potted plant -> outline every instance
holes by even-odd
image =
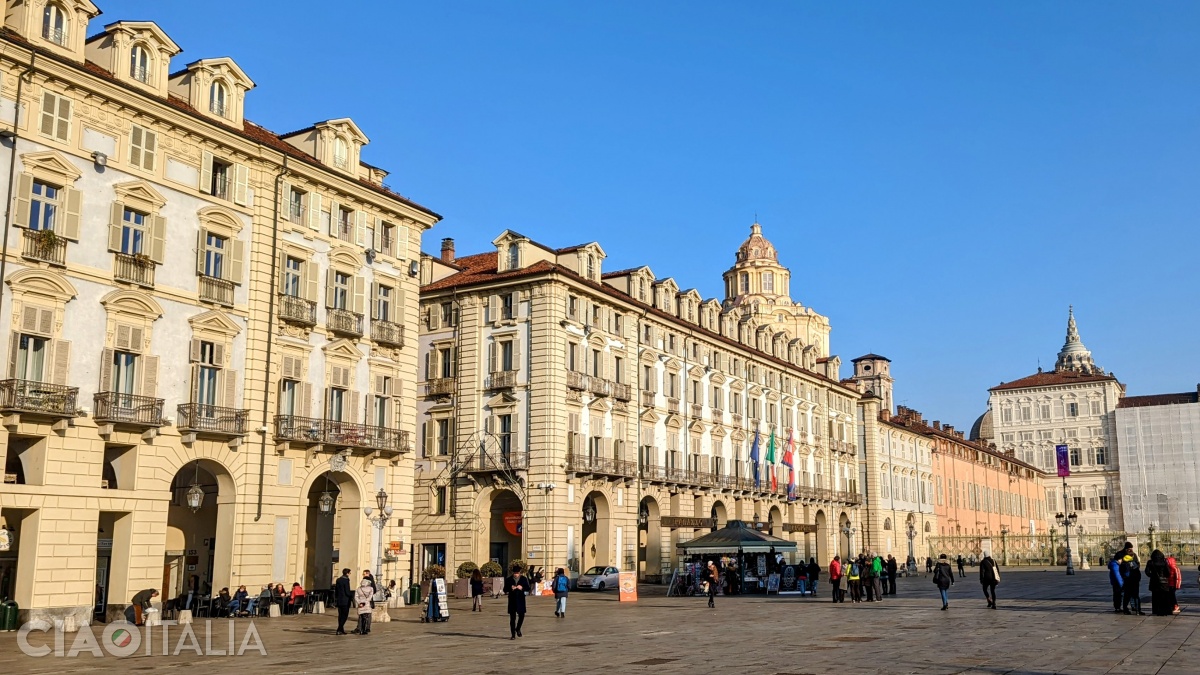
[[[454,583],[454,595],[458,598],[465,598],[470,597],[470,578],[473,572],[477,571],[478,567],[473,561],[468,561],[459,565],[456,571],[456,579]]]
[[[141,253],[137,253],[132,256],[134,263],[144,268],[151,266],[153,263],[152,259],[147,254]]]
[[[34,238],[39,245],[46,248],[53,248],[58,242],[58,237],[53,229],[44,229],[35,231]]]

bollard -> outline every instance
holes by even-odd
[[[18,605],[15,601],[9,600],[0,602],[0,631],[9,632],[17,630],[19,609]]]
[[[189,624],[193,623],[193,614],[192,610],[186,609],[178,611],[177,623],[180,625]]]

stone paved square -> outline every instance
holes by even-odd
[[[1069,578],[1060,571],[1004,571],[998,610],[987,610],[973,569],[952,588],[950,611],[940,612],[936,591],[927,577],[900,578],[897,597],[873,604],[832,604],[824,582],[820,598],[743,596],[717,599],[717,609],[707,610],[703,598],[667,598],[660,587],[643,587],[637,604],[620,604],[615,593],[571,593],[566,621],[554,619],[551,598],[531,598],[523,638],[510,642],[503,600],[488,600],[482,614],[472,613],[467,600],[451,600],[452,617],[447,623],[421,624],[415,607],[393,610],[393,622],[377,625],[369,637],[332,635],[335,614],[257,620],[268,656],[200,657],[186,651],[178,656],[30,658],[18,652],[16,633],[0,633],[0,673],[165,672],[199,666],[209,672],[301,673],[366,672],[477,673],[667,673],[748,672],[773,674],[890,673],[1196,673],[1200,606],[1194,570],[1188,572],[1180,600],[1185,612],[1175,617],[1114,615],[1106,574],[1091,570]],[[45,643],[46,634],[33,634],[30,642]]]

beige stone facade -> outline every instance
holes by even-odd
[[[681,290],[673,279],[656,277],[648,266],[605,273],[600,244],[551,249],[510,230],[503,232],[487,253],[455,258],[453,242],[445,241],[442,256],[426,256],[423,267],[421,346],[423,388],[418,406],[420,435],[413,534],[421,565],[505,562],[520,558],[549,570],[562,565],[574,575],[595,565],[637,571],[643,580],[664,581],[679,560],[674,547],[733,519],[759,523],[769,532],[798,542],[800,555],[825,561],[848,546],[840,528],[858,525],[858,470],[854,443],[856,390],[837,381],[837,357],[827,357],[821,331],[815,345],[789,331],[796,324],[735,309],[754,304],[749,297],[703,300],[695,290]],[[749,254],[762,237],[757,223],[737,257],[733,273],[750,265],[772,269],[785,284],[788,271],[774,259]],[[780,463],[791,437],[795,470],[794,499],[788,497],[789,472]],[[762,474],[756,486],[750,459],[756,432]],[[773,432],[777,476],[773,487],[766,463]]]
[[[329,588],[335,567],[373,568],[381,542],[398,545],[383,567],[385,578],[407,577],[417,354],[414,332],[418,309],[417,264],[421,235],[439,216],[383,186],[384,172],[359,161],[366,138],[350,119],[330,120],[290,134],[278,135],[243,118],[255,83],[229,58],[201,59],[173,69],[169,60],[181,49],[151,22],[113,22],[85,40],[98,9],[86,0],[8,2],[0,70],[1,170],[10,205],[4,243],[1,319],[10,357],[0,387],[1,526],[12,534],[13,547],[0,553],[0,595],[16,598],[24,617],[89,617],[121,610],[140,589],[156,588],[167,598],[177,595],[193,574],[213,589],[299,581],[307,587]],[[392,518],[380,537],[362,513],[382,488],[391,496]],[[326,492],[333,501],[330,516],[319,507]],[[200,508],[188,508],[197,490]]]

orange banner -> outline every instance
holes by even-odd
[[[520,536],[522,532],[522,524],[523,516],[521,511],[512,511],[503,513],[503,521],[505,528],[511,536]]]
[[[619,579],[620,602],[637,602],[637,572],[620,572]]]

